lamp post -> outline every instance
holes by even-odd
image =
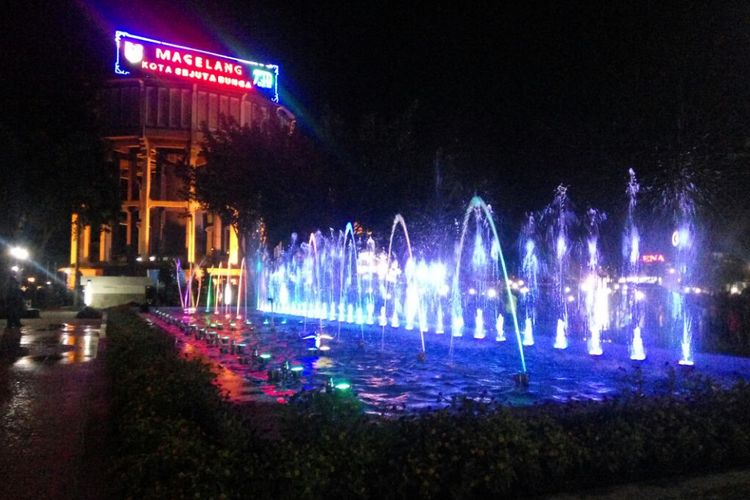
[[[23,270],[22,263],[26,261],[30,258],[30,253],[28,249],[21,246],[16,245],[8,248],[8,255],[12,262],[11,270],[16,276],[17,282],[22,283],[22,274]]]
[[[13,258],[18,261],[27,261],[30,255],[29,250],[24,247],[18,246],[14,246],[9,249],[9,255]]]
[[[12,263],[11,270],[17,275],[17,279],[21,280],[21,275],[23,270],[22,263],[28,260],[30,256],[30,252],[27,248],[20,246],[13,246],[8,249],[8,254],[11,259]]]

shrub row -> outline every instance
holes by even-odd
[[[202,363],[181,358],[174,347],[174,341],[170,336],[148,324],[135,314],[126,309],[114,309],[109,312],[108,331],[107,366],[112,382],[112,411],[117,443],[117,452],[112,473],[119,496],[130,498],[234,497],[236,492],[264,475],[252,468],[261,462],[256,454],[261,448],[256,437],[221,397],[212,382],[213,374]]]
[[[149,327],[134,315],[119,310],[110,315],[109,363],[114,381],[116,425],[121,439],[116,474],[122,494],[133,497],[176,497],[339,498],[470,497],[535,494],[597,486],[679,473],[700,472],[750,464],[750,386],[742,382],[728,390],[720,390],[709,381],[699,379],[688,395],[651,397],[634,394],[605,402],[506,408],[466,400],[457,402],[451,408],[427,414],[390,419],[374,418],[364,414],[356,398],[320,392],[302,394],[280,411],[281,437],[272,439],[256,436],[211,384],[211,373],[201,364],[180,359],[169,336]]]

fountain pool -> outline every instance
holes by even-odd
[[[595,401],[635,391],[651,394],[685,391],[699,376],[706,376],[725,386],[750,374],[750,359],[696,353],[697,367],[683,367],[678,364],[672,351],[652,348],[646,361],[631,361],[628,355],[628,346],[610,342],[602,355],[590,356],[585,341],[572,339],[566,350],[554,349],[551,337],[526,351],[526,362],[531,375],[528,387],[518,387],[514,382],[518,361],[517,347],[510,342],[498,344],[495,339],[430,335],[430,353],[423,362],[416,357],[421,345],[419,332],[395,328],[384,339],[378,326],[343,325],[338,335],[339,322],[307,321],[281,315],[261,314],[251,316],[248,321],[227,318],[223,315],[184,315],[180,309],[160,309],[149,318],[175,337],[182,352],[210,363],[217,373],[218,384],[235,402],[287,402],[291,396],[305,390],[317,390],[332,382],[352,391],[372,413],[416,412],[448,406],[452,398],[464,397],[515,406],[554,402]]]

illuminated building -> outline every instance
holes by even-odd
[[[115,35],[116,52],[113,79],[100,95],[106,140],[111,146],[120,173],[121,217],[115,227],[104,227],[98,236],[92,235],[90,226],[80,227],[77,215],[72,216],[70,269],[79,269],[83,275],[101,274],[103,265],[137,261],[147,262],[156,256],[180,257],[184,263],[200,262],[202,256],[215,252],[226,254],[231,263],[236,264],[239,259],[237,233],[217,216],[204,210],[196,203],[188,200],[187,189],[178,169],[183,165],[200,169],[201,130],[204,123],[211,129],[217,128],[221,116],[231,117],[240,124],[264,128],[275,114],[284,126],[292,120],[291,114],[278,104],[278,66],[262,64],[117,31]]]

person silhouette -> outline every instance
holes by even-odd
[[[5,303],[7,319],[6,328],[19,328],[22,326],[20,319],[24,306],[24,298],[18,282],[15,277],[11,276],[8,281],[5,296]]]

